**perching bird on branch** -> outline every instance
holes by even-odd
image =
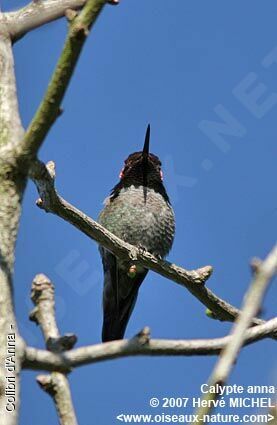
[[[105,202],[105,206],[99,217],[99,222],[107,229],[126,242],[146,250],[158,257],[163,258],[167,255],[172,246],[175,230],[175,224],[174,213],[165,188],[163,184],[163,175],[161,169],[161,162],[157,156],[149,152],[150,132],[150,126],[148,124],[143,151],[136,152],[128,156],[120,173],[120,180],[112,190],[110,197]],[[127,262],[116,258],[113,254],[104,248],[100,247],[104,271],[103,310],[104,314],[102,333],[103,342],[123,338],[128,321],[134,308],[140,286],[148,271],[131,260]]]

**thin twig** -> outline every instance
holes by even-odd
[[[62,353],[55,353],[30,347],[26,348],[23,367],[27,369],[42,370],[46,370],[50,371],[57,370],[68,372],[73,368],[88,364],[119,358],[130,356],[144,355],[149,356],[191,356],[218,355],[231,339],[230,336],[212,339],[190,340],[179,340],[149,339],[149,330],[145,330],[131,340],[122,340],[82,347]],[[259,340],[264,339],[277,330],[277,318],[274,318],[261,325],[248,329],[245,333],[244,346]],[[140,337],[144,334],[144,338]]]
[[[50,129],[56,119],[60,115],[61,109],[61,103],[65,94],[81,52],[88,35],[92,27],[107,1],[105,0],[88,0],[81,11],[69,24],[69,29],[63,50],[60,56],[54,72],[43,99],[26,132],[21,146],[28,161],[36,156],[37,152]]]
[[[65,349],[63,341],[67,340],[67,349],[72,348],[77,339],[73,334],[67,337],[61,337],[56,323],[55,314],[54,287],[48,278],[44,275],[40,274],[35,277],[32,284],[32,290],[31,297],[35,305],[35,307],[30,315],[30,319],[40,325],[48,350],[59,353]],[[49,394],[53,398],[61,425],[77,425],[77,421],[71,396],[70,388],[68,380],[65,374],[58,372],[52,372],[51,375],[38,375],[37,381],[41,388]]]
[[[209,379],[208,384],[210,387],[214,387],[218,384],[220,387],[224,386],[228,378],[235,363],[246,336],[246,332],[251,323],[253,318],[260,308],[267,288],[271,280],[277,271],[277,244],[264,261],[259,264],[256,268],[253,280],[245,296],[241,311],[241,313],[235,322],[230,334],[229,341],[222,351],[221,355]],[[209,392],[202,398],[203,404],[197,411],[198,420],[203,421],[203,417],[211,411],[214,405],[212,402],[219,397],[219,393],[215,392]]]
[[[120,258],[131,259],[148,268],[186,288],[202,303],[212,312],[214,317],[220,320],[230,321],[234,321],[239,314],[239,310],[218,297],[210,290],[203,285],[212,273],[212,267],[208,266],[195,270],[189,271],[166,261],[155,258],[153,255],[129,244],[123,241],[108,231],[98,223],[70,204],[58,195],[55,188],[55,167],[52,161],[45,166],[42,162],[37,161],[32,164],[30,175],[36,185],[41,198],[37,202],[38,206],[46,211],[57,215],[70,223],[80,230],[88,236],[111,251]],[[263,320],[255,318],[252,322],[254,326],[265,322]],[[272,334],[272,337],[276,339],[276,335]]]

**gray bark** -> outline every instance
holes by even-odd
[[[21,208],[21,201],[25,186],[26,179],[18,173],[16,155],[18,144],[23,135],[23,130],[19,116],[14,71],[14,65],[10,38],[8,37],[3,16],[0,11],[0,127],[0,289],[0,406],[0,422],[4,425],[13,425],[17,423],[17,418],[19,398],[19,374],[21,367],[21,360],[23,353],[23,343],[18,333],[16,323],[12,298],[12,279],[14,263],[14,253]],[[5,360],[7,356],[7,334],[16,332],[16,341],[15,360],[16,364],[15,383],[16,410],[10,412],[6,411],[7,398],[5,394],[5,389],[7,385],[7,371],[5,367]]]

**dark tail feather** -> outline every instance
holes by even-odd
[[[106,309],[104,307],[104,316],[102,332],[102,341],[105,342],[114,340],[123,339],[128,322],[135,305],[138,295],[139,285],[134,292],[134,289],[125,301],[123,306],[121,301],[117,309],[116,305],[113,307],[108,306]]]
[[[102,332],[102,341],[104,342],[123,338],[130,317],[136,302],[140,286],[146,275],[148,270],[142,271],[132,278],[128,276],[127,271],[122,270],[118,270],[117,261],[116,256],[103,249],[99,252],[101,252],[103,262],[105,279],[104,280],[103,303],[103,310],[104,316]]]

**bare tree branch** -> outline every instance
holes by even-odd
[[[15,40],[21,37],[31,30],[64,16],[67,9],[77,10],[84,6],[87,0],[48,0],[44,1],[31,1],[27,6],[15,11],[5,13],[5,16],[8,30],[13,40]]]
[[[131,259],[140,264],[185,287],[209,309],[212,311],[214,317],[218,318],[219,320],[234,321],[239,314],[239,310],[218,297],[214,293],[204,286],[205,282],[212,273],[212,267],[208,266],[195,270],[189,271],[163,260],[157,259],[151,254],[129,244],[121,240],[90,218],[70,204],[58,195],[54,186],[55,180],[55,171],[53,162],[49,162],[46,167],[40,160],[33,163],[30,173],[30,177],[34,180],[39,192],[40,198],[37,203],[39,207],[58,216],[72,224],[82,232],[108,249],[120,258]],[[258,319],[253,319],[253,325],[261,324],[265,321]],[[272,334],[273,339],[277,336]]]
[[[44,97],[36,113],[25,134],[22,144],[22,148],[26,157],[31,158],[35,157],[37,152],[45,138],[51,127],[60,113],[60,106],[70,81],[82,49],[92,26],[106,3],[106,0],[88,0],[80,13],[70,23],[68,33],[63,50],[58,61],[56,68],[53,74]]]
[[[63,351],[63,347],[59,342],[65,338],[60,336],[58,328],[56,323],[55,316],[54,287],[50,280],[44,275],[40,274],[35,277],[32,284],[32,288],[31,297],[35,305],[35,309],[31,312],[30,319],[40,325],[48,350],[59,352]],[[61,425],[77,425],[77,421],[71,395],[69,383],[67,377],[62,373],[53,371],[51,375],[40,375],[37,377],[37,381],[42,389],[48,393],[53,399],[55,403],[59,419]],[[71,336],[70,338],[71,346],[67,348],[72,348],[77,339]]]
[[[0,155],[3,160],[3,155],[7,150],[7,146],[11,150],[17,144],[19,144],[24,132],[19,115],[17,95],[14,68],[14,64],[11,41],[8,35],[3,14],[0,11],[0,89]]]
[[[14,64],[11,43],[2,13],[0,11],[0,289],[0,405],[1,425],[16,425],[19,404],[19,397],[20,383],[18,377],[21,367],[21,358],[23,354],[24,344],[19,335],[14,311],[12,282],[14,263],[14,252],[21,209],[21,201],[27,177],[20,175],[16,168],[16,158],[15,153],[23,134],[23,130],[19,116],[14,71]],[[8,335],[15,335],[16,347],[14,358],[16,366],[15,371],[8,371],[4,368],[8,349],[7,345]],[[5,394],[7,383],[7,377],[15,380],[15,406],[7,406],[7,398]],[[7,408],[12,410],[8,412]]]
[[[61,370],[67,372],[72,368],[102,361],[130,356],[144,355],[149,356],[162,356],[166,355],[179,356],[187,356],[218,355],[222,350],[231,340],[232,336],[228,336],[221,338],[196,340],[178,340],[150,339],[149,334],[149,329],[147,328],[130,340],[122,340],[78,348],[64,353],[55,353],[30,347],[26,348],[23,367],[27,369],[54,371],[52,370]],[[267,337],[277,330],[277,318],[274,318],[261,325],[248,329],[245,333],[244,346]]]
[[[217,384],[224,386],[235,363],[240,350],[244,343],[246,335],[246,332],[251,323],[253,318],[257,313],[260,307],[267,288],[272,278],[277,272],[277,244],[264,261],[258,264],[256,261],[256,268],[253,280],[245,296],[241,311],[241,313],[237,319],[231,331],[228,343],[226,344],[214,369],[209,379],[208,385],[213,387]],[[200,421],[203,421],[203,416],[211,411],[214,405],[211,401],[212,401],[219,397],[219,393],[215,392],[209,392],[201,399],[209,402],[198,409],[196,413]]]
[[[27,6],[15,11],[5,13],[6,24],[10,35],[13,41],[15,41],[25,35],[26,33],[43,25],[65,16],[67,9],[77,10],[83,7],[87,0],[43,0],[41,1],[32,1]],[[114,5],[118,4],[119,0],[111,0],[106,2]]]
[[[52,372],[51,375],[37,375],[37,381],[40,387],[51,396],[55,404],[58,415],[60,425],[78,425],[77,421],[73,407],[71,398],[71,394],[68,380],[67,379],[64,374],[56,372]]]

